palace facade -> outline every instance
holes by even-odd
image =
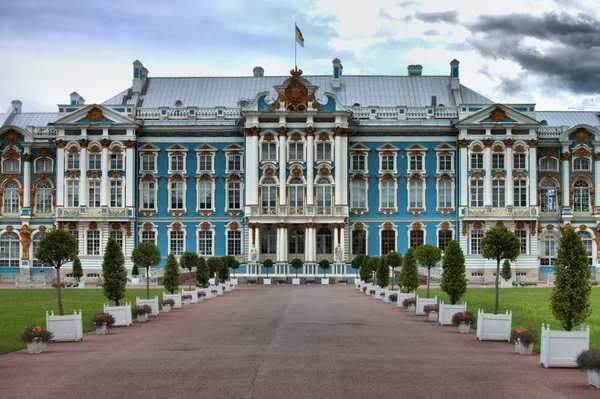
[[[355,276],[350,260],[359,253],[376,256],[428,243],[444,249],[450,240],[458,240],[466,256],[467,278],[477,281],[492,281],[496,262],[482,258],[480,243],[486,229],[503,223],[521,240],[521,254],[513,265],[514,277],[535,282],[551,276],[561,230],[572,225],[584,241],[596,279],[600,254],[600,154],[600,118],[597,112],[538,111],[534,104],[498,104],[461,84],[459,62],[453,59],[446,76],[425,76],[420,65],[410,65],[405,76],[344,76],[341,61],[333,59],[331,75],[305,76],[301,70],[292,70],[290,76],[265,76],[261,66],[245,77],[151,77],[139,60],[133,63],[133,85],[101,104],[89,104],[76,92],[53,113],[26,113],[20,101],[14,101],[6,113],[0,115],[0,279],[13,280],[20,276],[52,276],[52,271],[34,257],[41,238],[52,228],[66,229],[78,239],[85,278],[100,276],[104,245],[113,236],[122,246],[129,269],[131,251],[138,242],[153,241],[164,255],[194,251],[204,257],[234,255],[243,264],[236,274],[248,277],[267,273],[260,263],[269,257],[276,264],[270,275],[293,275],[289,262],[297,257],[305,263],[299,274],[306,277],[321,273],[317,262],[327,258],[335,266],[327,273],[336,277]]]

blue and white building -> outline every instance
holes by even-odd
[[[250,77],[151,77],[139,60],[133,63],[133,85],[101,104],[87,104],[77,92],[54,113],[25,113],[21,101],[13,101],[6,114],[0,114],[0,279],[11,280],[24,275],[49,275],[53,272],[33,257],[40,239],[52,228],[67,229],[76,237],[86,278],[100,275],[104,245],[111,235],[121,243],[129,269],[131,251],[138,242],[153,241],[164,255],[194,251],[204,257],[234,255],[243,263],[237,274],[248,277],[266,274],[260,262],[268,258],[277,263],[270,275],[285,276],[295,274],[288,264],[297,257],[305,263],[301,275],[308,278],[320,273],[318,262],[325,258],[336,264],[328,273],[336,278],[356,275],[349,263],[356,254],[380,255],[428,243],[444,248],[452,238],[459,241],[465,253],[469,280],[492,281],[496,263],[481,258],[480,242],[486,229],[503,223],[521,239],[521,255],[512,267],[519,279],[535,281],[551,276],[561,230],[569,225],[577,229],[588,250],[593,273],[600,258],[600,154],[600,118],[596,112],[549,112],[536,110],[535,104],[498,104],[461,84],[459,62],[453,59],[446,76],[425,76],[420,65],[410,65],[405,76],[344,76],[341,61],[334,58],[330,75],[305,76],[301,70],[292,70],[290,76],[264,76],[264,68],[256,67]]]

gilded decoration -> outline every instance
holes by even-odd
[[[87,139],[83,138],[79,140],[79,144],[81,148],[87,148],[87,147],[89,143],[89,141]]]
[[[573,134],[573,138],[577,141],[581,143],[586,143],[590,141],[590,135],[588,131],[584,128],[579,127]]]
[[[522,153],[526,152],[526,149],[524,145],[520,143],[514,147],[514,151],[517,153]]]
[[[34,157],[34,159],[45,157],[50,158],[54,157],[52,155],[47,148],[42,148]]]
[[[24,224],[21,228],[20,234],[22,249],[22,255],[21,260],[29,260],[29,249],[32,241],[31,238],[31,231],[28,225]]]
[[[302,135],[298,132],[294,132],[291,136],[291,140],[294,141],[301,141],[302,139]]]
[[[407,213],[417,215],[423,214],[425,213],[425,209],[421,208],[412,208],[408,210]]]
[[[437,213],[444,214],[442,215],[447,215],[453,212],[455,210],[452,208],[441,208],[437,210]]]
[[[198,212],[197,213],[204,217],[207,217],[214,213],[213,211],[209,210],[202,210]]]
[[[5,142],[10,145],[11,145],[18,141],[20,136],[15,130],[11,129],[4,135],[4,142]]]
[[[555,227],[555,226],[551,224],[550,224],[546,226],[546,229],[549,231],[553,231]]]
[[[448,174],[444,174],[440,176],[438,180],[441,181],[450,181],[450,182],[454,181],[452,177]]]
[[[399,212],[395,209],[393,208],[383,208],[385,209],[381,209],[380,212],[381,213],[388,216],[393,214],[397,214]]]
[[[535,148],[538,146],[539,142],[539,141],[535,139],[533,139],[529,140],[529,143],[528,143],[530,147]]]
[[[492,151],[496,153],[499,153],[504,151],[504,147],[500,144],[496,144],[495,146],[494,144]]]
[[[56,140],[55,144],[57,148],[61,149],[64,148],[65,144],[65,141],[61,139],[57,140]]]
[[[392,230],[394,229],[392,228],[394,228],[392,223],[390,222],[386,222],[383,227],[383,229],[387,231]]]
[[[275,137],[273,133],[272,132],[268,132],[264,134],[263,139],[265,141],[274,141],[275,139]]]
[[[574,152],[573,150],[573,156],[578,157],[589,157],[592,155],[591,151],[587,148],[583,146],[579,146]]]
[[[268,166],[264,171],[264,175],[268,177],[271,177],[275,175],[275,171],[272,167]]]
[[[71,154],[78,154],[79,152],[79,147],[76,145],[70,145],[67,150],[68,153]]]
[[[358,222],[354,224],[353,230],[364,230],[364,224],[362,222]]]
[[[409,182],[418,181],[423,181],[423,177],[419,174],[415,173],[411,175],[408,180]]]
[[[95,144],[94,144],[90,146],[89,151],[91,153],[97,153],[101,152],[101,149],[99,145]]]
[[[467,148],[468,146],[468,140],[463,138],[464,139],[459,140],[458,143],[460,148]]]
[[[497,107],[492,111],[490,112],[489,117],[493,122],[503,122],[506,118],[507,117],[506,113],[503,108]]]
[[[107,148],[109,147],[111,143],[109,139],[104,138],[103,140],[102,138],[101,144],[103,148]]]
[[[27,153],[23,154],[23,160],[26,162],[30,162],[31,160],[31,155],[30,153]]]
[[[565,231],[573,227],[571,225],[570,223],[566,223],[563,227],[562,231]]]
[[[237,222],[231,222],[229,225],[229,229],[234,231],[239,229],[240,226],[239,225]]]
[[[77,222],[69,222],[68,225],[69,230],[75,230],[79,227],[78,226]]]
[[[480,143],[476,143],[471,147],[471,151],[474,152],[478,153],[483,151],[483,148],[481,144]]]
[[[135,148],[136,144],[136,142],[132,140],[128,139],[130,140],[126,140],[126,148],[131,149]]]
[[[98,227],[97,223],[93,221],[89,223],[88,228],[91,230],[96,230]]]
[[[490,148],[492,146],[493,142],[491,138],[488,138],[484,140],[484,144],[486,148]]]
[[[97,179],[101,178],[101,177],[97,171],[92,171],[89,176],[90,179]]]
[[[77,173],[74,171],[70,171],[67,176],[69,178],[73,179],[78,177]]]
[[[313,136],[314,134],[315,128],[312,126],[307,126],[306,130],[307,136]]]
[[[450,225],[449,222],[445,221],[441,223],[440,228],[442,230],[448,230],[450,229]]]
[[[334,128],[334,132],[335,136],[345,137],[349,134],[348,133],[347,129],[345,129],[339,126],[337,126]]]
[[[303,175],[301,168],[296,166],[297,167],[294,167],[291,173],[293,177],[299,177]]]
[[[329,134],[325,132],[321,132],[320,134],[319,132],[318,139],[320,141],[329,141]]]
[[[368,210],[365,208],[351,208],[350,211],[351,212],[358,215],[362,215],[366,213],[367,213]]]
[[[595,240],[597,248],[597,250],[596,257],[600,257],[600,230],[599,232],[597,228],[594,232]]]
[[[473,229],[474,229],[478,230],[482,228],[483,226],[482,222],[481,222],[478,221],[473,223]]]
[[[600,161],[600,152],[598,152],[594,154],[594,160],[596,161]]]
[[[507,148],[511,148],[513,144],[513,140],[509,138],[505,140],[505,145]]]
[[[20,153],[13,147],[11,147],[3,151],[3,153],[2,158],[7,159],[20,159]]]
[[[12,232],[14,231],[14,227],[11,225],[10,225],[6,227],[6,231],[8,232]]]
[[[246,128],[245,131],[245,135],[249,137],[254,136],[258,136],[259,132],[259,130],[258,126],[253,126],[255,127]]]
[[[556,150],[553,148],[545,148],[541,153],[541,157],[553,157],[558,158],[558,154]]]
[[[500,227],[504,226],[504,223],[501,221],[497,221],[496,226],[496,227]]]
[[[287,131],[287,128],[284,126],[280,126],[278,129],[279,135],[281,136],[285,136]]]
[[[172,224],[171,229],[174,231],[182,231],[183,229],[183,225],[181,223],[177,222],[176,222]]]
[[[462,227],[461,232],[463,236],[467,236],[468,232],[468,224],[467,222],[463,220],[462,223]]]
[[[304,111],[308,109],[309,101],[313,109],[322,110],[322,106],[317,102],[313,94],[309,94],[308,90],[301,82],[300,77],[302,74],[302,70],[296,69],[290,71],[292,77],[290,82],[286,88],[281,93],[280,91],[276,101],[271,105],[270,109],[271,111],[280,109],[281,104],[285,103],[287,111]]]
[[[396,181],[396,180],[392,174],[386,173],[381,177],[381,181]]]
[[[581,231],[585,231],[587,230],[587,226],[583,224],[582,223],[579,227],[580,232]]]
[[[417,231],[422,229],[422,226],[420,222],[414,222],[411,226],[411,228],[410,229],[414,231],[417,230]]]
[[[472,180],[473,179],[481,179],[483,178],[483,174],[480,172],[476,172],[471,175]]]
[[[318,174],[322,176],[329,176],[331,172],[330,172],[329,168],[325,166],[321,166],[318,171]]]
[[[152,182],[156,181],[156,179],[153,175],[149,174],[147,174],[143,176],[141,180],[143,182]]]
[[[87,114],[87,119],[93,122],[97,122],[103,119],[103,115],[102,110],[96,107],[90,109]]]
[[[145,222],[143,225],[143,230],[146,231],[152,231],[154,227],[152,223],[148,222]]]
[[[173,150],[185,150],[185,147],[182,146],[178,144],[175,144],[168,149]]]
[[[121,230],[121,224],[119,223],[112,223],[111,225],[111,229],[114,230]]]
[[[525,223],[522,221],[517,221],[515,224],[516,229],[517,229],[521,230],[525,228]]]
[[[536,229],[537,223],[535,220],[530,222],[530,231],[532,236],[534,236],[536,235],[537,227]]]
[[[198,181],[203,182],[212,182],[213,180],[212,176],[208,174],[203,174]]]
[[[568,161],[570,158],[570,153],[568,152],[562,152],[561,155],[561,159],[564,161]]]
[[[111,178],[113,178],[117,179],[122,177],[120,173],[116,171],[112,173]]]
[[[46,226],[41,226],[37,229],[41,232],[45,232],[47,230]]]
[[[526,176],[524,172],[519,172],[515,174],[515,178],[518,179],[526,179]]]
[[[126,235],[129,239],[132,235],[131,226],[131,221],[127,221],[126,224]]]
[[[116,144],[112,146],[111,149],[110,149],[112,153],[121,153],[122,151],[122,147],[118,144]]]
[[[235,174],[232,175],[227,178],[227,181],[241,181],[241,179],[239,175]]]
[[[503,178],[505,177],[503,173],[504,172],[498,171],[496,171],[493,176],[495,178]]]
[[[212,226],[211,225],[209,222],[202,222],[200,226],[201,230],[205,231],[210,230]]]
[[[185,181],[184,177],[180,174],[174,174],[169,180],[169,181],[174,182],[178,181],[182,182]]]

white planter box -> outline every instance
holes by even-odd
[[[359,279],[361,278],[354,278],[354,283],[357,285],[364,282],[361,280]]]
[[[425,313],[423,309],[425,305],[433,304],[437,304],[437,295],[433,298],[425,298],[419,297],[417,294],[416,299],[416,314],[419,315],[427,315],[427,313]]]
[[[209,280],[209,284],[212,286],[215,285],[215,278],[210,278]]]
[[[366,289],[364,292],[366,295],[371,296],[370,291],[373,289],[375,289],[373,285],[371,284],[367,284]]]
[[[300,278],[292,278],[292,285],[300,285]]]
[[[500,288],[513,288],[512,281],[510,280],[500,280]]]
[[[132,277],[131,280],[131,284],[136,284],[134,285],[140,284],[140,279],[137,277]]]
[[[433,322],[437,322],[438,320],[438,312],[430,312],[429,314],[428,312],[428,317],[429,321]]]
[[[415,297],[415,293],[402,293],[398,292],[397,308],[398,307],[403,308],[403,301],[408,298],[412,298]]]
[[[210,287],[208,288],[200,288],[197,290],[202,291],[206,294],[203,298],[206,300],[207,299],[212,299],[211,289]]]
[[[151,310],[150,316],[159,316],[159,305],[158,296],[156,296],[152,299],[141,299],[140,297],[136,297],[136,306],[142,305],[146,305],[150,306]]]
[[[235,287],[238,283],[238,279],[236,278],[230,278],[230,283],[234,285]]]
[[[225,287],[220,285],[220,286],[215,287],[217,288],[217,296],[221,296],[225,293],[224,292]]]
[[[103,305],[104,312],[111,314],[114,318],[115,322],[114,326],[128,326],[132,325],[132,313],[131,304],[132,303],[128,302],[124,305],[120,306],[110,306],[107,304]]]
[[[321,285],[329,285],[329,278],[321,278]]]
[[[383,293],[385,297],[385,294],[387,290],[382,288],[376,288],[375,291],[374,298],[380,300],[384,299],[382,295]]]
[[[484,340],[510,341],[512,321],[512,312],[506,311],[506,313],[497,315],[493,314],[485,313],[479,308],[477,316],[477,340]]]
[[[589,343],[590,331],[588,326],[586,330],[574,331],[550,330],[550,326],[542,324],[540,354],[540,363],[545,367],[576,367],[575,358],[583,351],[589,349]]]
[[[588,384],[593,386],[597,388],[600,388],[600,370],[587,370],[588,382]]]
[[[163,300],[166,299],[171,299],[174,301],[174,305],[172,307],[173,309],[177,309],[182,307],[182,302],[181,293],[172,294],[164,293],[163,294]]]
[[[264,278],[263,281],[263,285],[271,285],[271,279],[269,278]]]
[[[85,287],[85,281],[81,281],[79,282],[78,283],[78,287],[76,288],[80,289],[84,289]]]
[[[191,295],[192,297],[190,302],[195,304],[198,303],[198,295],[196,290],[189,291],[183,290],[181,292],[182,297],[184,295]]]
[[[233,285],[226,282],[225,288],[225,292],[232,292],[233,290]]]
[[[466,302],[462,304],[452,305],[446,304],[442,301],[439,305],[439,314],[438,321],[439,325],[453,325],[452,320],[452,316],[456,313],[460,312],[467,311],[467,304]]]
[[[54,315],[54,311],[50,314],[46,311],[46,329],[53,333],[52,341],[81,341],[83,337],[82,320],[81,309],[78,314],[75,310],[73,315],[63,315],[65,316]]]

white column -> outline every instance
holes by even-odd
[[[492,160],[491,147],[486,145],[484,152],[484,167],[485,171],[484,186],[484,206],[492,206]]]
[[[259,180],[258,175],[259,166],[258,153],[259,155],[258,146],[258,128],[248,128],[246,131],[246,145],[245,152],[246,166],[245,170],[246,182],[245,186],[246,196],[246,206],[256,206],[259,204],[258,197],[258,184]]]
[[[286,132],[285,134],[286,128],[282,126],[280,129],[279,140],[279,183],[280,187],[279,192],[279,205],[285,206],[287,204],[286,187]]]
[[[506,189],[506,206],[514,206],[514,190],[513,167],[513,151],[512,146],[506,145],[505,160],[506,177],[505,181]]]
[[[135,142],[131,141],[130,143],[128,140],[126,147],[126,169],[125,167],[126,173],[124,184],[125,184],[125,207],[134,207],[134,191],[135,173],[134,169],[135,161]]]
[[[305,257],[306,255],[305,262],[314,262],[315,260],[316,249],[315,246],[315,237],[314,233],[315,231],[314,227],[307,227],[305,235]]]
[[[529,157],[529,172],[530,180],[529,182],[530,186],[529,205],[533,207],[538,205],[538,194],[538,180],[537,175],[538,171],[537,168],[537,142],[535,143],[530,142]]]
[[[460,206],[467,206],[468,202],[468,148],[460,146],[460,178],[459,182],[460,192]]]
[[[102,169],[100,198],[102,207],[108,207],[108,203],[109,181],[109,167],[108,146],[110,143],[105,141],[102,146],[101,159]]]
[[[23,171],[24,175],[23,182],[23,214],[29,214],[29,212],[31,205],[31,150],[28,145],[24,147],[24,158]]]
[[[335,168],[334,172],[335,176],[335,198],[334,205],[339,205],[343,203],[342,197],[342,193],[343,189],[342,184],[342,175],[343,163],[341,153],[342,150],[341,137],[339,134],[335,134],[334,141],[334,160]]]
[[[65,181],[64,178],[65,156],[64,147],[64,141],[60,139],[57,143],[56,168],[56,206],[60,207],[64,206]]]
[[[307,129],[307,193],[307,205],[311,206],[314,205],[314,185],[313,187],[314,179],[314,129],[311,125]]]
[[[341,175],[340,177],[341,181],[341,185],[340,189],[341,193],[341,204],[348,205],[348,175],[349,171],[348,162],[348,142],[347,129],[343,129],[340,139],[341,144],[340,155],[340,159],[341,165],[338,171]]]
[[[79,192],[80,206],[88,206],[88,186],[87,169],[88,165],[87,152],[87,148],[82,145],[80,151],[79,164],[80,162],[80,173]]]
[[[594,157],[595,161],[594,176],[594,184],[595,190],[594,207],[596,208],[600,208],[600,146],[596,145],[594,147]],[[595,208],[593,213],[597,213],[595,210]]]
[[[345,253],[346,255],[345,246],[345,226],[339,229],[339,243],[341,247],[343,256],[342,262],[345,264]]]
[[[563,147],[561,156],[562,162],[562,186],[561,188],[563,197],[562,202],[562,207],[570,207],[569,186],[569,145]],[[566,152],[566,156],[564,155]]]

